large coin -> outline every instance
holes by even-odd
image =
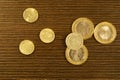
[[[19,49],[21,53],[25,55],[29,55],[33,53],[35,49],[34,43],[32,41],[28,40],[25,40],[21,41],[21,42],[19,46]]]
[[[87,60],[88,56],[88,51],[86,47],[84,46],[81,47],[81,48],[77,50],[73,50],[68,48],[66,48],[65,56],[68,62],[74,65],[81,65],[82,64]]]
[[[81,34],[83,37],[83,39],[87,39],[91,37],[93,35],[94,29],[94,25],[92,21],[90,19],[86,18],[79,18],[75,20],[72,25],[72,32],[76,32]]]
[[[66,44],[69,49],[77,50],[81,48],[83,45],[83,38],[81,34],[74,33],[70,33],[66,38]]]
[[[31,23],[35,22],[38,18],[39,14],[38,16],[38,11],[34,8],[28,8],[24,10],[23,15],[24,20],[30,23]]]
[[[108,22],[102,22],[98,24],[95,29],[94,34],[96,40],[100,43],[104,44],[108,44],[114,41],[116,37],[117,34],[116,29],[114,25]]]
[[[53,30],[49,28],[44,28],[46,29],[42,29],[39,35],[39,36],[42,42],[43,41],[45,43],[49,43],[53,42],[55,38],[55,34]]]

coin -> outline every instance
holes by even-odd
[[[34,43],[32,41],[28,40],[25,40],[21,41],[21,42],[19,46],[19,49],[21,53],[25,55],[29,55],[33,53],[35,49]]]
[[[94,25],[92,21],[90,19],[86,18],[82,17],[84,18],[79,18],[74,21],[72,25],[72,32],[76,32],[81,34],[82,35],[84,40],[89,38],[93,35],[94,29]]]
[[[87,61],[88,55],[88,49],[84,46],[81,47],[81,48],[77,50],[74,50],[67,48],[66,47],[65,56],[68,62],[74,65],[80,65]]]
[[[71,33],[66,37],[66,41],[65,42],[68,48],[71,49],[76,50],[80,49],[83,45],[83,38],[81,34],[75,33]]]
[[[55,34],[53,30],[49,28],[44,28],[46,29],[42,29],[39,35],[40,38],[42,42],[46,43],[50,43],[54,41],[55,37]]]
[[[36,21],[37,21],[39,14],[38,16],[38,11],[34,8],[29,8],[25,9],[23,13],[23,17],[26,22],[32,23]]]
[[[117,35],[116,29],[114,25],[112,23],[108,22],[102,22],[100,23],[95,27],[94,34],[95,39],[100,43],[104,44],[108,44],[113,42],[115,39]]]

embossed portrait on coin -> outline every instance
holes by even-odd
[[[70,50],[69,54],[71,59],[76,62],[78,62],[82,60],[84,55],[84,53],[83,49],[78,49],[80,50]]]
[[[79,22],[77,26],[76,27],[77,32],[82,34],[82,36],[89,35],[91,28],[90,30],[90,25],[88,23],[84,22]]]
[[[98,35],[101,39],[106,40],[110,39],[112,35],[112,33],[111,29],[107,26],[102,26],[100,30],[99,28]]]

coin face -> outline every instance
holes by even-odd
[[[25,9],[23,13],[23,17],[26,22],[32,23],[36,21],[37,21],[39,14],[38,16],[38,11],[34,8],[29,8]]]
[[[80,49],[76,50],[74,50],[67,48],[66,51],[65,55],[68,62],[74,65],[81,65],[82,64],[87,60],[88,56],[88,51],[86,47],[84,46],[83,45]]]
[[[35,49],[34,43],[32,41],[28,40],[25,40],[21,41],[21,42],[19,46],[19,49],[21,53],[25,55],[29,55],[33,53]]]
[[[91,37],[93,35],[94,29],[94,25],[92,21],[90,19],[86,18],[79,18],[75,20],[72,25],[72,32],[76,32],[81,34],[83,37],[83,39],[87,39]]]
[[[116,29],[114,25],[108,22],[102,22],[100,23],[95,27],[94,34],[95,39],[100,43],[104,44],[108,44],[114,41],[116,37],[117,34]]]
[[[76,50],[80,49],[83,45],[83,38],[81,34],[75,33],[70,33],[66,38],[66,42],[65,42],[68,48],[71,49]]]
[[[46,29],[42,29],[39,35],[40,38],[42,42],[46,43],[50,43],[54,41],[55,37],[55,34],[53,30],[49,28],[44,28]]]

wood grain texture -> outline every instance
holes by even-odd
[[[18,80],[72,80],[120,80],[120,0],[0,0],[0,80],[6,79],[7,80],[13,80],[11,79]],[[71,27],[72,23],[75,19],[81,17],[87,17],[91,19],[94,23],[95,25],[102,21],[108,21],[112,23],[116,26],[117,30],[117,38],[112,44],[106,45],[99,44],[92,36],[92,38],[85,41],[85,44],[89,51],[89,56],[88,61],[84,64],[79,66],[75,66],[68,63],[65,58],[65,51],[66,47],[65,42],[65,38],[71,31]],[[25,56],[20,53],[18,48],[20,41],[25,40],[23,39],[28,39],[33,41],[34,42],[36,47],[36,51],[32,55],[28,56]],[[45,28],[47,27],[51,28],[54,30],[56,34],[56,38],[54,42],[50,44],[45,44],[40,41],[38,36],[41,29]],[[30,24],[24,21],[22,16],[23,10],[29,7],[33,7],[37,9],[39,13],[39,19],[36,23]]]

